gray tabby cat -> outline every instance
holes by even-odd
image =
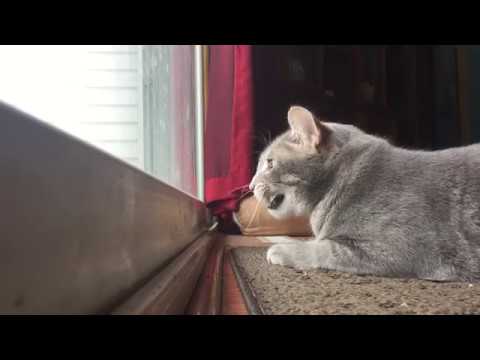
[[[439,281],[480,280],[480,144],[439,151],[415,151],[394,147],[385,140],[365,133],[353,126],[318,121],[307,109],[296,106],[289,109],[288,116],[289,130],[274,140],[261,154],[256,173],[250,184],[256,198],[267,206],[271,215],[279,219],[295,216],[309,216],[314,237],[311,241],[272,245],[266,256],[269,262],[302,270],[320,268],[362,274],[398,277],[411,277]]]

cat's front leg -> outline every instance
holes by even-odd
[[[384,275],[392,274],[391,266],[383,264],[381,261],[371,261],[372,257],[369,253],[385,253],[383,248],[374,244],[367,245],[365,242],[357,242],[353,240],[334,241],[326,239],[321,239],[295,244],[277,244],[270,247],[267,252],[267,261],[270,263],[294,268],[302,271],[319,268],[353,273]]]

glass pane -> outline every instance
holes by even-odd
[[[194,46],[160,45],[147,46],[133,45],[4,45],[0,47],[0,99],[95,146],[193,196],[198,196],[197,187],[195,94],[196,88]]]

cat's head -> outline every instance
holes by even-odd
[[[256,198],[265,205],[272,216],[278,219],[301,216],[308,216],[310,209],[306,193],[313,182],[321,181],[322,173],[326,175],[327,171],[322,171],[322,166],[327,166],[330,159],[341,144],[340,138],[334,134],[335,130],[332,123],[324,123],[315,118],[311,112],[301,106],[292,106],[288,112],[288,118],[289,130],[279,136],[270,144],[264,150],[260,156],[255,174],[250,184]]]

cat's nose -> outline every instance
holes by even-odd
[[[258,187],[260,189],[264,189],[266,185],[262,182],[252,182],[249,186],[250,190],[253,191]]]

